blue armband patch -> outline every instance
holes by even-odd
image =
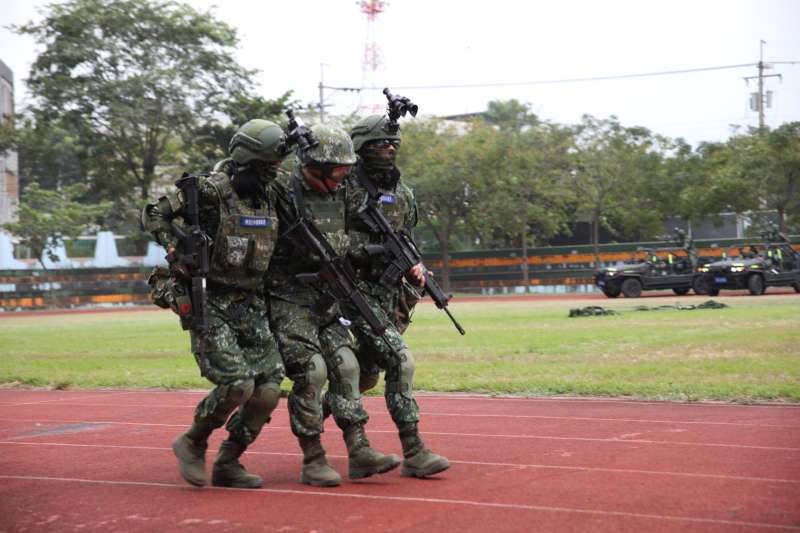
[[[245,227],[266,228],[270,226],[270,219],[266,217],[250,216],[240,216],[240,226]]]
[[[383,204],[393,204],[397,201],[396,200],[395,196],[390,194],[382,194],[380,198],[380,202]]]

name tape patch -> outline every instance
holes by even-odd
[[[394,204],[396,200],[395,196],[390,194],[382,194],[380,198],[381,203],[386,204]]]
[[[240,226],[245,227],[266,228],[270,226],[270,219],[266,217],[246,216],[240,216]]]

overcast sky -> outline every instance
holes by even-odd
[[[757,75],[755,67],[623,80],[501,87],[432,89],[406,87],[527,82],[644,73],[757,63],[760,39],[766,40],[766,61],[794,61],[798,64],[776,65],[769,73],[782,73],[783,79],[767,79],[767,89],[774,91],[773,108],[766,111],[769,126],[800,120],[800,0],[591,0],[462,2],[455,0],[393,0],[375,22],[375,38],[382,52],[382,67],[367,76],[367,86],[388,86],[418,103],[422,115],[444,115],[483,111],[490,100],[515,98],[528,103],[541,118],[564,123],[576,123],[585,112],[602,118],[615,113],[625,125],[639,125],[672,137],[683,137],[690,142],[724,140],[730,133],[730,124],[757,125],[757,115],[748,108],[748,94],[756,90],[756,82],[745,83],[744,77]],[[192,0],[188,3],[203,10],[212,8],[217,17],[237,28],[241,43],[236,57],[245,67],[261,69],[259,90],[265,97],[275,97],[290,89],[303,102],[317,102],[322,62],[326,86],[361,87],[367,24],[355,0],[257,1],[240,0]],[[38,48],[31,38],[15,36],[5,26],[38,18],[37,8],[49,3],[37,0],[0,0],[0,58],[15,71],[18,106],[25,103],[24,80]],[[350,113],[359,107],[358,94],[325,90],[331,113]],[[366,91],[364,104],[383,102],[379,91]]]

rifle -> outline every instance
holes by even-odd
[[[176,187],[183,192],[186,203],[183,228],[173,223],[172,228],[181,243],[181,253],[172,252],[166,256],[172,271],[180,274],[189,281],[189,301],[178,304],[178,310],[183,328],[192,330],[197,337],[197,343],[202,374],[206,375],[207,363],[204,352],[204,339],[208,332],[208,309],[205,289],[209,268],[209,243],[207,235],[202,231],[199,219],[199,206],[198,177],[185,172],[180,179],[176,181]]]
[[[281,237],[288,238],[300,246],[306,248],[308,252],[320,258],[321,266],[317,273],[304,273],[295,275],[295,278],[303,284],[316,285],[323,281],[330,289],[329,297],[336,301],[347,302],[361,315],[371,328],[385,343],[393,355],[399,359],[399,355],[395,350],[386,336],[386,328],[374,313],[358,288],[355,273],[350,263],[346,258],[338,254],[317,227],[302,214],[298,214],[295,220]],[[350,324],[342,322],[344,326]],[[291,220],[290,216],[285,220]]]
[[[406,232],[395,231],[378,207],[381,194],[374,183],[368,178],[361,168],[356,168],[354,174],[357,181],[367,192],[366,202],[359,209],[358,214],[360,218],[369,228],[373,232],[381,234],[384,240],[384,245],[367,245],[367,252],[371,255],[386,253],[391,257],[389,265],[381,276],[380,283],[388,287],[395,287],[414,265],[421,264],[421,253],[411,237]],[[464,335],[465,331],[447,307],[449,300],[452,296],[447,296],[428,270],[423,265],[425,282],[424,289],[431,297],[437,308],[444,310],[460,334]],[[416,285],[416,280],[407,278],[412,285]]]

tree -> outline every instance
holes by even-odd
[[[52,261],[63,259],[56,256],[53,250],[64,242],[64,238],[76,238],[82,233],[111,207],[111,202],[90,204],[78,199],[87,191],[83,184],[76,184],[56,190],[43,189],[36,183],[31,183],[24,189],[17,214],[18,222],[8,223],[2,227],[19,238],[21,243],[29,247],[42,266],[46,268],[44,261],[45,255]]]
[[[403,170],[405,178],[414,188],[421,220],[432,233],[439,245],[443,262],[442,283],[444,290],[449,290],[449,256],[453,239],[457,229],[464,228],[472,203],[477,200],[475,185],[488,170],[486,151],[492,150],[497,136],[493,129],[479,122],[471,124],[467,132],[458,132],[454,126],[447,126],[437,120],[405,126],[403,130],[403,145],[398,156],[398,164]]]
[[[227,156],[229,142],[237,129],[251,119],[258,118],[273,121],[280,124],[286,120],[284,112],[290,106],[294,107],[297,103],[291,100],[291,91],[288,91],[275,100],[266,99],[260,96],[251,96],[241,93],[234,96],[230,101],[224,102],[221,111],[227,119],[224,123],[217,120],[213,120],[198,126],[191,135],[191,139],[186,140],[189,147],[189,167],[200,171],[210,171],[215,163]]]
[[[564,229],[567,221],[567,205],[573,198],[570,188],[564,185],[569,178],[572,162],[573,137],[570,129],[546,123],[540,123],[523,131],[508,131],[502,135],[505,152],[497,161],[496,179],[484,180],[481,192],[482,208],[474,211],[473,216],[478,215],[478,224],[514,237],[514,241],[522,248],[522,264],[523,282],[527,289],[529,285],[528,246],[538,243],[543,244]]]
[[[520,132],[528,127],[533,126],[539,123],[538,117],[530,111],[530,105],[521,103],[515,99],[503,101],[499,100],[490,101],[485,114],[487,122],[497,126],[501,131]]]
[[[26,114],[19,119],[16,135],[16,147],[18,151],[19,171],[19,184],[21,189],[34,182],[47,189],[56,189],[60,187],[87,181],[87,167],[86,152],[76,131],[68,131],[68,126],[55,121],[36,120],[32,114]]]
[[[595,256],[599,262],[599,229],[601,224],[611,231],[616,233],[622,230],[634,231],[638,237],[658,232],[661,227],[662,214],[649,198],[644,183],[657,181],[660,168],[660,156],[655,147],[658,141],[647,129],[636,127],[623,127],[615,116],[602,120],[586,115],[576,129],[577,150],[576,155],[576,165],[571,182],[578,196],[578,206],[590,218],[592,241]]]
[[[767,139],[769,158],[769,171],[766,177],[766,201],[768,206],[776,209],[778,214],[780,231],[788,234],[788,223],[790,219],[800,226],[800,122],[785,123],[769,133]]]
[[[28,85],[41,115],[49,121],[62,120],[80,132],[86,147],[93,151],[91,171],[97,176],[101,173],[118,188],[121,182],[130,190],[135,188],[143,199],[148,197],[158,166],[167,163],[168,143],[197,128],[200,123],[211,120],[216,110],[248,86],[251,74],[236,63],[231,54],[237,42],[235,30],[210,14],[170,0],[71,0],[62,4],[49,4],[44,20],[14,28],[18,33],[30,35],[45,46],[31,68]]]

